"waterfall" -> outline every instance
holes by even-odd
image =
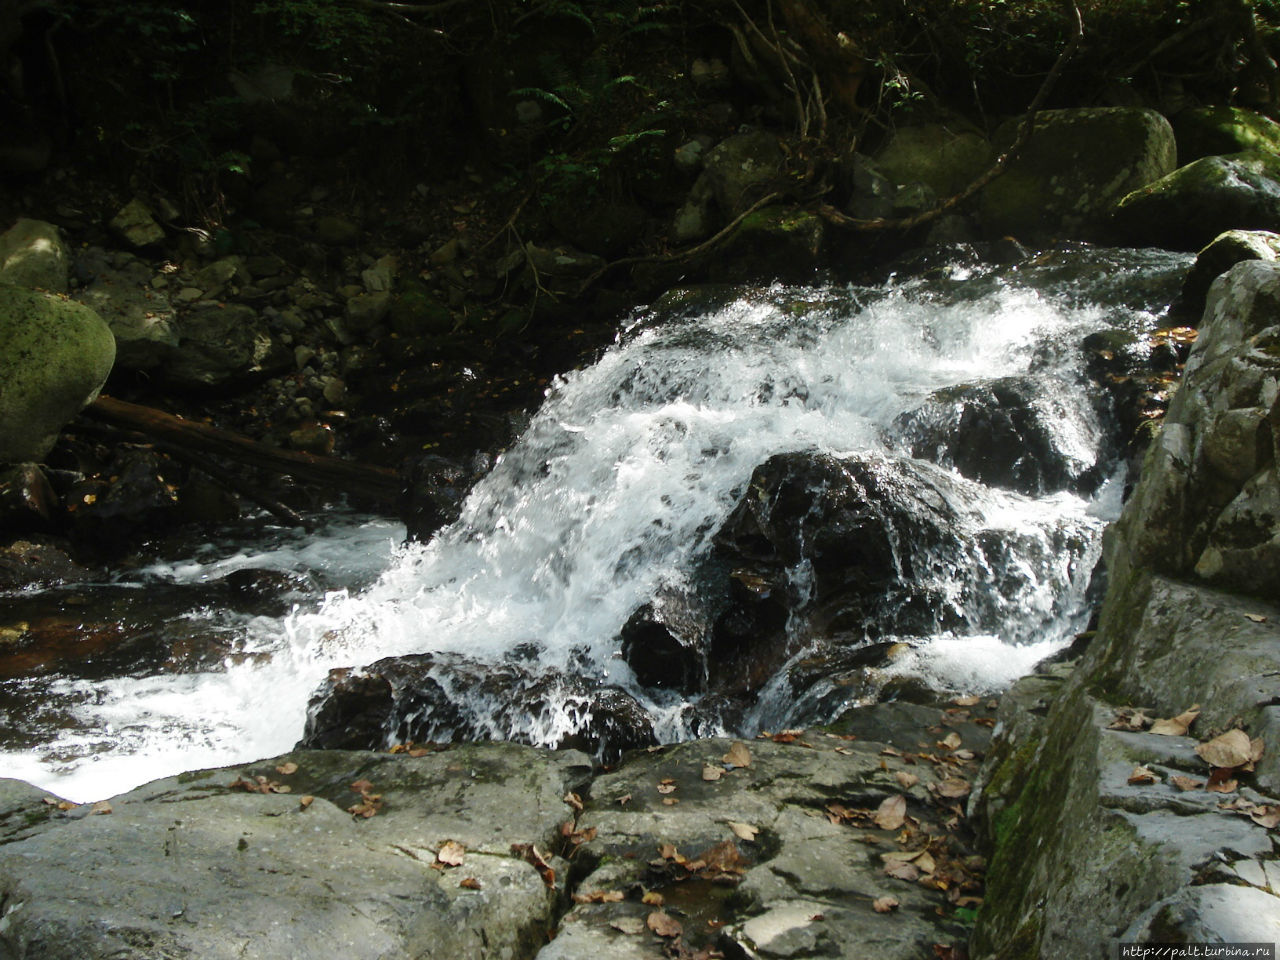
[[[918,675],[939,688],[997,690],[1069,640],[1088,620],[1087,591],[1105,523],[1118,512],[1122,484],[1112,431],[1085,371],[1081,340],[1107,328],[1141,332],[1157,326],[1187,267],[1188,258],[1156,251],[1079,250],[1004,269],[965,259],[872,286],[841,284],[685,291],[631,317],[599,362],[556,378],[526,431],[469,494],[459,519],[425,544],[401,545],[393,524],[341,517],[309,539],[295,532],[173,560],[131,575],[138,584],[202,581],[228,569],[253,566],[322,572],[331,588],[319,602],[302,602],[285,616],[234,616],[201,608],[170,619],[170,631],[211,619],[228,639],[229,653],[214,665],[42,681],[41,695],[56,714],[41,742],[2,755],[8,772],[74,798],[97,799],[166,773],[269,756],[289,749],[302,733],[308,700],[329,670],[415,653],[523,669],[623,691],[648,712],[662,740],[704,732],[716,716],[693,724],[697,695],[645,688],[620,654],[619,634],[633,613],[661,593],[696,591],[703,564],[759,466],[780,453],[861,459],[896,477],[923,477],[946,503],[953,552],[926,566],[927,590],[945,614],[930,631],[880,630],[872,640],[902,640],[909,651],[888,669]],[[1011,489],[976,480],[948,435],[958,398],[986,389],[1018,389],[1027,415],[1052,430],[1048,441],[1062,482]],[[538,713],[521,715],[492,694],[460,707],[473,730],[543,744],[557,744],[580,720],[580,702],[544,689]],[[778,675],[760,691],[736,729],[819,719],[814,710],[833,709],[830,690],[817,683],[798,700]],[[812,653],[801,615],[788,625],[798,647],[790,662]],[[787,589],[803,600],[809,568],[796,563]],[[446,695],[467,696],[444,666],[436,673]]]

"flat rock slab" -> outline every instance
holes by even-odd
[[[966,851],[952,834],[961,801],[940,795],[940,784],[964,779],[974,763],[964,755],[964,738],[985,742],[985,730],[968,721],[955,730],[938,722],[915,753],[817,731],[789,732],[775,740],[704,739],[627,757],[620,769],[596,779],[575,828],[582,842],[571,860],[582,879],[556,939],[538,955],[539,960],[575,960],[598,956],[655,957],[721,949],[737,957],[918,957],[932,955],[934,944],[962,943],[966,936],[946,888],[977,881],[962,863]],[[885,857],[927,850],[914,880],[887,876]],[[882,803],[901,796],[906,820],[882,829],[874,819]],[[881,914],[872,905],[880,897],[892,897],[897,905]],[[940,742],[952,731],[961,739],[959,748]],[[936,723],[946,716],[936,708],[927,712]]]
[[[512,844],[532,844],[555,864],[549,849],[570,809],[561,798],[589,774],[586,756],[570,751],[553,753],[507,744],[463,745],[417,758],[351,752],[300,752],[248,767],[208,771],[160,781],[111,800],[109,814],[86,806],[60,811],[36,792],[6,780],[0,793],[0,905],[0,956],[84,960],[112,957],[159,958],[515,958],[531,956],[547,939],[561,896]],[[443,843],[453,840],[462,846],[462,863],[449,867],[436,861]],[[230,785],[238,782],[291,792],[262,793]],[[367,802],[377,807],[368,818],[347,811]]]

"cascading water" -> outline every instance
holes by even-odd
[[[888,465],[938,459],[892,475],[925,478],[944,504],[957,547],[920,567],[921,585],[941,611],[932,631],[867,633],[855,640],[908,639],[912,651],[890,669],[913,672],[942,687],[995,690],[1065,643],[1087,620],[1085,594],[1105,523],[1119,509],[1120,487],[1078,345],[1086,335],[1111,326],[1139,331],[1156,326],[1187,266],[1186,257],[1153,252],[1079,250],[1018,269],[955,265],[877,287],[768,288],[668,298],[668,307],[639,316],[595,365],[558,379],[526,432],[467,497],[460,519],[426,544],[399,546],[399,528],[381,522],[337,521],[313,536],[157,565],[113,585],[117,591],[208,579],[239,566],[321,572],[335,589],[283,616],[235,615],[205,606],[169,618],[167,631],[217,632],[228,644],[221,662],[177,669],[161,664],[102,678],[44,677],[36,686],[47,721],[9,739],[4,771],[76,799],[98,799],[168,773],[259,758],[288,750],[302,734],[308,699],[330,669],[422,652],[500,669],[518,660],[535,674],[619,687],[647,709],[664,740],[690,734],[690,697],[641,686],[619,652],[619,633],[635,611],[663,591],[695,590],[697,571],[757,467],[777,454],[799,451]],[[964,479],[952,470],[955,451],[919,443],[920,410],[945,410],[949,389],[1011,380],[1028,385],[1027,407],[1049,424],[1067,488],[1019,493]],[[581,697],[550,683],[533,713],[516,710],[498,694],[466,693],[441,666],[440,687],[472,701],[455,705],[473,732],[555,744],[583,720]],[[820,683],[798,699],[778,674],[741,717],[742,733],[843,708]],[[26,709],[33,680],[0,684],[0,710]],[[789,665],[811,652],[808,618],[790,620]],[[786,573],[802,608],[812,571],[798,563]]]

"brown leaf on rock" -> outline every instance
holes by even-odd
[[[644,904],[654,906],[663,906],[665,899],[662,894],[655,891],[646,891],[640,900]]]
[[[969,782],[961,778],[955,777],[949,777],[937,784],[937,792],[939,796],[953,799],[968,796],[971,790],[971,786]]]
[[[482,883],[476,877],[468,877],[461,880],[459,884],[460,888],[476,890],[482,890]]]
[[[289,761],[279,765],[275,768],[276,772],[282,775],[291,775],[299,769],[297,762]]]
[[[1230,770],[1223,768],[1215,768],[1206,787],[1206,792],[1227,793],[1234,793],[1238,788],[1239,784],[1238,780],[1229,777]],[[1224,775],[1219,777],[1214,776],[1220,773]]]
[[[372,783],[366,779],[362,779],[354,782],[349,785],[349,789],[354,792],[361,794],[371,793],[374,788]]]
[[[1171,736],[1183,736],[1187,734],[1190,727],[1201,712],[1199,704],[1196,704],[1176,717],[1165,719],[1160,719],[1153,722],[1150,729],[1151,734]]]
[[[965,696],[953,698],[951,701],[952,704],[959,707],[970,707],[975,706],[981,702],[981,697],[976,695]]]
[[[725,772],[723,768],[714,766],[708,764],[703,766],[701,776],[703,781],[719,781]]]
[[[572,898],[574,902],[580,904],[599,903],[622,902],[625,897],[623,891],[617,890],[596,890],[587,892],[574,894]]]
[[[899,785],[904,789],[909,789],[918,783],[920,778],[916,775],[906,771],[896,771],[895,778]]]
[[[877,809],[873,819],[877,826],[886,830],[897,830],[904,824],[906,813],[906,798],[901,795],[894,795],[884,799]]]
[[[1280,824],[1280,805],[1270,805],[1255,808],[1249,815],[1253,822],[1269,830],[1277,828]]]
[[[437,861],[448,866],[459,866],[464,862],[465,848],[460,842],[449,840],[442,843],[437,853]]]
[[[300,809],[305,810],[311,806],[315,799],[314,795],[305,795],[299,798],[299,805]]]
[[[555,888],[555,871],[537,850],[533,843],[513,843],[510,850],[522,859],[534,866],[546,886]]]
[[[111,814],[113,810],[111,805],[106,799],[93,804],[89,814],[94,815],[104,815]]]
[[[727,821],[727,825],[737,837],[745,841],[754,841],[760,829],[750,824],[734,821]]]
[[[744,874],[751,863],[743,856],[733,840],[724,840],[705,851],[697,858],[705,865],[700,869],[709,874],[713,880],[715,875],[739,875]]]
[[[884,873],[893,878],[915,883],[919,878],[920,872],[912,863],[899,860],[885,862]]]
[[[1117,709],[1114,718],[1107,728],[1133,732],[1141,731],[1148,728],[1152,722],[1151,718],[1147,717],[1142,709],[1124,707]]]
[[[676,791],[678,787],[676,783],[669,781],[663,781],[657,785],[656,789],[659,794],[667,795]]]
[[[1209,766],[1228,769],[1242,766],[1251,762],[1253,758],[1253,746],[1248,736],[1243,730],[1233,729],[1207,742],[1196,746],[1195,751]]]
[[[653,911],[646,919],[646,924],[648,928],[660,937],[671,938],[681,936],[683,928],[679,921],[662,911]]]
[[[729,763],[739,767],[749,767],[751,763],[751,756],[746,744],[740,741],[734,741],[726,754],[722,758],[725,763]]]
[[[1127,783],[1131,785],[1150,785],[1159,782],[1160,777],[1145,766],[1136,766],[1127,779]]]
[[[1245,614],[1246,618],[1255,623],[1262,623],[1267,622],[1268,618],[1264,615],[1256,614]]]
[[[577,793],[570,791],[563,798],[564,802],[577,812],[582,812],[584,808],[583,802]]]
[[[623,917],[615,919],[610,922],[610,926],[625,934],[635,936],[641,935],[646,928],[644,920],[638,917]]]
[[[1169,782],[1180,791],[1184,792],[1198,789],[1204,785],[1205,781],[1182,775],[1174,775],[1169,778]]]
[[[937,742],[936,746],[940,749],[944,749],[952,752],[962,746],[962,739],[957,732],[953,731],[941,740]]]
[[[935,872],[937,868],[936,862],[932,855],[927,850],[923,850],[912,862],[922,873],[931,874]]]
[[[888,913],[897,909],[900,905],[898,900],[891,896],[883,896],[875,899],[872,904],[873,910],[878,913]]]

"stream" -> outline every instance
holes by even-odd
[[[1086,627],[1103,528],[1122,506],[1124,445],[1085,371],[1084,338],[1108,328],[1140,334],[1161,327],[1191,260],[1177,253],[1073,247],[1012,266],[936,258],[878,283],[698,290],[669,295],[621,323],[617,341],[595,364],[555,379],[524,434],[471,491],[458,520],[424,544],[403,544],[403,528],[387,520],[334,510],[311,534],[255,519],[221,533],[213,543],[162,543],[148,559],[101,580],[5,596],[1,632],[40,633],[57,653],[0,674],[0,770],[75,801],[96,800],[180,771],[245,762],[290,750],[303,734],[310,699],[331,670],[412,654],[440,655],[436,678],[472,734],[557,745],[584,723],[581,684],[617,688],[641,706],[661,742],[723,730],[737,735],[832,719],[858,702],[825,685],[813,657],[874,643],[900,645],[878,677],[911,676],[937,690],[997,692]],[[832,633],[799,601],[783,626],[786,668],[742,695],[737,710],[711,710],[709,693],[642,684],[620,650],[619,635],[637,610],[661,594],[696,593],[723,526],[746,493],[754,470],[776,455],[796,452],[864,462],[892,476],[924,476],[948,497],[954,548],[914,567],[911,589],[940,599],[917,620],[865,621]],[[953,433],[973,427],[960,413],[966,390],[994,384],[1017,395],[1025,415],[1046,431],[1045,445],[1003,485],[972,466],[986,453]],[[450,656],[480,667],[518,662],[541,677],[573,677],[578,686],[542,687],[535,709],[513,709],[449,680]],[[788,592],[803,599],[822,575],[810,558],[787,567]],[[786,678],[803,661],[809,679],[802,688]]]

